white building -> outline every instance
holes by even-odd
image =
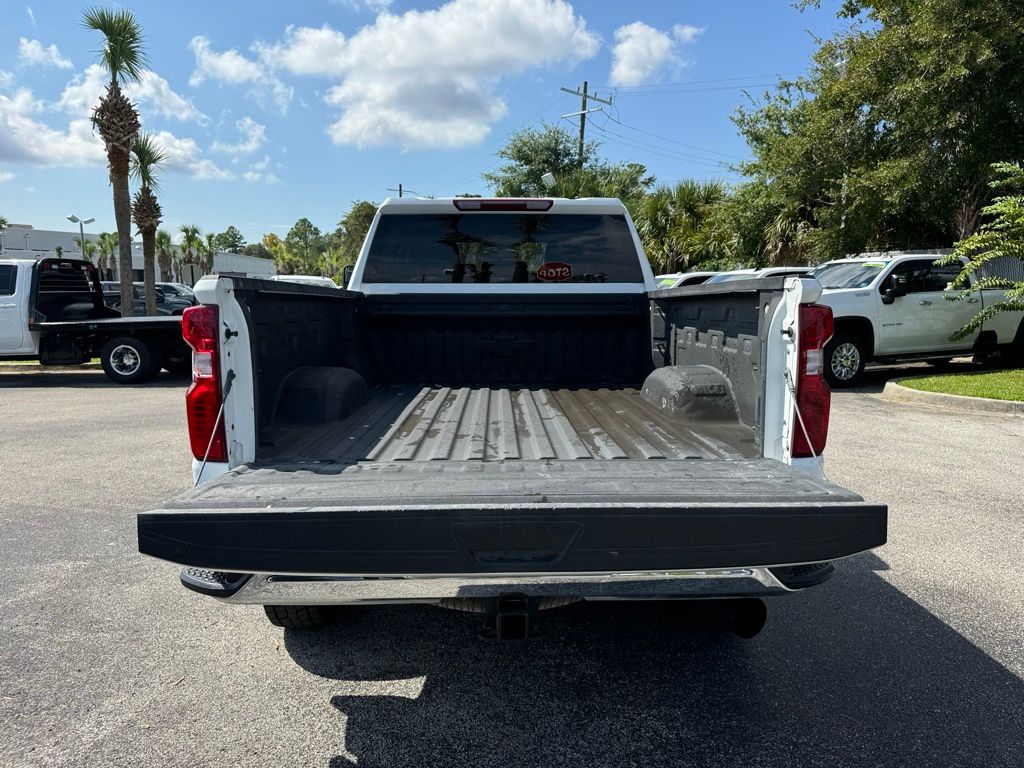
[[[82,254],[77,242],[79,235],[77,231],[40,230],[28,225],[12,223],[0,233],[0,255],[12,258],[41,258],[54,255],[57,247],[62,248],[63,256],[71,258],[81,258]],[[219,252],[214,255],[213,272],[253,277],[267,277],[277,274],[273,260],[228,252]],[[133,279],[139,281],[143,279],[143,255],[141,242],[134,241],[132,251]],[[203,275],[198,266],[185,264],[180,267],[180,280],[191,285]],[[95,243],[98,239],[97,234],[85,233],[85,240]],[[116,265],[110,272],[109,279],[118,280]],[[158,280],[171,281],[171,275],[159,275]]]

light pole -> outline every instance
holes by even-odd
[[[80,253],[84,256],[84,225],[93,223],[95,219],[91,217],[84,220],[73,214],[66,217],[69,222],[74,223],[78,223],[80,227],[80,234],[79,247]]]

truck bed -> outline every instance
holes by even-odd
[[[734,423],[701,421],[699,425],[671,419],[643,400],[638,389],[513,389],[390,386],[377,388],[365,405],[343,421],[323,424],[278,425],[262,433],[260,454],[264,465],[292,464],[345,465],[360,462],[501,461],[639,459],[699,459],[756,457],[758,450],[748,429]]]

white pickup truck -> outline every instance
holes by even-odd
[[[951,337],[983,308],[1003,298],[1002,290],[982,291],[961,301],[948,301],[947,297],[954,295],[951,285],[961,270],[960,263],[944,266],[935,263],[944,254],[918,252],[873,254],[825,263],[811,274],[824,288],[819,302],[833,308],[834,335],[825,348],[825,374],[832,386],[850,386],[858,381],[867,363],[920,360],[941,364],[959,355],[986,355],[999,351],[1018,360],[1024,360],[1024,312],[1007,312],[998,314],[966,337],[956,340]]]
[[[822,348],[831,333],[831,311],[814,303],[821,291],[815,280],[774,278],[658,290],[632,222],[619,200],[406,199],[387,199],[376,214],[346,290],[234,277],[204,277],[194,289],[202,305],[185,310],[182,333],[193,349],[194,382],[185,398],[196,488],[137,518],[140,552],[184,565],[182,584],[224,602],[263,605],[272,623],[293,629],[314,628],[356,603],[426,603],[483,613],[498,639],[525,638],[538,610],[578,600],[729,597],[739,634],[753,635],[765,621],[761,595],[790,593],[820,583],[833,573],[832,561],[885,543],[887,510],[825,480],[818,464],[826,438],[831,395],[821,376]]]

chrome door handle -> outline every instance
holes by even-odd
[[[932,301],[924,299],[926,300],[924,300],[919,301],[920,305],[931,305]]]
[[[980,302],[978,298],[969,298],[965,301],[968,303],[972,303],[972,304]]]
[[[10,303],[8,304],[0,304],[0,309],[15,308],[19,305],[14,303]]]

